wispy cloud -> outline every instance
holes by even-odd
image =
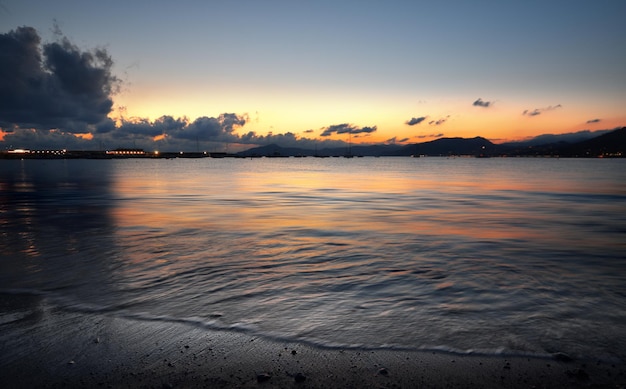
[[[385,143],[390,144],[402,143],[406,142],[411,138],[403,138],[399,139],[395,136],[391,138],[386,140]]]
[[[493,103],[492,101],[485,101],[480,98],[479,98],[475,101],[474,101],[472,105],[475,106],[482,107],[486,108],[489,107],[494,104]]]
[[[451,115],[448,115],[444,117],[437,120],[433,120],[428,123],[429,125],[433,125],[438,126],[444,124],[450,116]]]
[[[425,116],[423,116],[419,117],[414,117],[404,123],[410,126],[413,126],[419,124],[425,120],[426,120],[427,117]]]
[[[592,119],[587,121],[586,123],[588,124],[597,123],[601,121],[601,119],[597,118],[596,119]]]
[[[554,110],[559,108],[563,108],[561,104],[558,104],[554,106],[550,106],[542,108],[537,108],[533,110],[524,110],[522,114],[523,115],[532,117],[533,116],[537,116],[545,112]]]
[[[440,133],[436,134],[424,134],[416,136],[416,138],[420,139],[431,138],[439,138],[444,136],[444,134],[443,133]]]
[[[378,130],[376,126],[366,127],[358,127],[352,124],[344,123],[345,124],[332,125],[324,128],[320,136],[325,137],[330,136],[333,134],[347,134],[345,133],[354,134],[372,133]]]

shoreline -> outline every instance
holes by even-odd
[[[219,387],[306,388],[336,387],[375,388],[408,387],[561,388],[584,387],[626,387],[626,365],[603,362],[569,360],[563,357],[551,359],[515,356],[460,355],[441,351],[421,351],[338,349],[325,349],[302,343],[271,340],[244,333],[204,329],[186,324],[154,321],[141,321],[104,315],[69,312],[47,305],[37,296],[1,296],[0,303],[0,379],[4,387],[19,388],[93,387],[128,388],[143,387],[166,388]]]

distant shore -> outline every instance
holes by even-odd
[[[368,156],[373,157],[393,156],[416,157],[427,156],[450,157],[474,157],[478,158],[501,157],[599,158],[626,158],[626,126],[583,140],[575,140],[571,142],[552,136],[545,138],[538,137],[532,141],[495,144],[483,137],[465,138],[440,138],[433,141],[409,144],[384,144],[362,145],[349,143],[342,147],[316,148],[284,147],[277,144],[270,144],[256,147],[236,153],[200,151],[200,144],[197,145],[196,151],[146,151],[136,148],[119,148],[112,150],[58,150],[49,149],[41,150],[13,149],[0,151],[0,159],[16,159],[35,158],[39,159],[62,158],[79,158],[102,159],[125,158],[203,158],[207,157],[220,158],[231,157],[235,158],[286,157],[344,157],[348,158]]]
[[[159,388],[196,387],[327,388],[332,387],[377,388],[403,387],[564,388],[589,387],[623,387],[626,383],[626,367],[622,364],[594,361],[578,361],[560,355],[552,359],[525,357],[462,355],[443,352],[343,349],[325,349],[295,342],[282,342],[256,337],[245,333],[209,330],[184,324],[158,321],[140,321],[104,315],[62,311],[48,305],[38,296],[0,294],[0,381],[4,387],[16,388],[59,387],[152,387]]]
[[[242,159],[259,158],[334,158],[374,157],[421,158],[427,157],[470,158],[591,158],[625,158],[626,154],[612,155],[588,155],[584,156],[552,155],[497,155],[465,154],[433,155],[412,155],[408,156],[398,155],[309,155],[299,154],[295,155],[287,154],[251,155],[216,152],[148,152],[142,150],[131,152],[94,151],[74,150],[23,150],[17,151],[0,151],[0,160],[16,160],[31,159],[40,160],[63,159],[90,159],[101,160],[124,159],[173,159],[226,158]]]

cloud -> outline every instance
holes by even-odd
[[[425,116],[421,116],[423,117],[414,117],[404,123],[410,126],[412,126],[418,124],[422,122],[428,117]]]
[[[592,119],[587,121],[586,123],[588,124],[597,123],[601,121],[601,119],[597,118],[596,119]]]
[[[20,27],[5,34],[0,34],[0,127],[7,128],[61,129],[71,133],[85,133],[109,126],[107,115],[111,112],[113,101],[111,97],[118,89],[120,82],[111,72],[113,61],[105,49],[83,51],[73,44],[66,38],[60,36],[56,42],[41,44],[41,38],[33,27]]]
[[[345,124],[332,125],[324,128],[320,136],[325,137],[329,136],[333,134],[346,134],[344,133],[355,134],[372,133],[378,130],[376,126],[368,127],[362,127],[360,128],[348,123],[343,123]]]
[[[387,144],[391,144],[402,143],[406,142],[411,138],[403,138],[399,139],[395,136],[391,138],[386,140],[385,143]]]
[[[493,106],[493,102],[489,101],[484,101],[480,98],[479,98],[475,101],[474,101],[472,105],[475,106],[484,107],[486,108],[491,106],[492,104]]]
[[[152,122],[147,119],[142,118],[122,119],[121,124],[115,132],[118,134],[129,135],[133,136],[134,135],[150,137],[155,137],[161,135],[175,133],[181,131],[189,125],[185,118],[180,118],[176,119],[171,116],[163,116]]]
[[[441,118],[437,120],[433,120],[428,123],[430,125],[436,125],[436,126],[444,124],[450,116],[451,115],[447,115],[446,117]]]
[[[173,132],[172,136],[175,138],[193,140],[209,140],[225,142],[232,142],[236,140],[237,136],[233,134],[234,130],[244,126],[248,120],[247,115],[239,115],[232,113],[223,113],[216,118],[203,116],[196,119],[187,126],[178,131]]]
[[[224,113],[216,117],[203,116],[191,121],[184,117],[176,118],[166,115],[152,121],[142,118],[121,119],[121,125],[98,139],[102,140],[107,139],[107,144],[119,144],[122,140],[131,141],[136,145],[138,141],[142,146],[158,140],[161,146],[170,146],[174,149],[181,148],[199,141],[221,143],[240,143],[242,138],[233,132],[237,129],[244,126],[249,120],[248,115],[239,115],[232,113]]]
[[[522,114],[522,115],[529,116],[537,116],[543,113],[544,112],[551,111],[559,108],[563,108],[561,104],[558,104],[554,106],[550,106],[542,108],[537,108],[531,111],[532,110],[524,110]]]
[[[436,134],[430,134],[418,135],[417,137],[418,139],[431,138],[439,138],[444,136],[444,134],[443,133],[440,133]]]

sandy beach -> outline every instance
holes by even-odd
[[[623,365],[607,362],[568,360],[563,356],[552,359],[502,356],[459,355],[445,352],[419,351],[340,349],[322,349],[299,343],[288,343],[255,337],[245,333],[209,330],[184,324],[161,321],[141,321],[104,315],[62,311],[46,304],[40,297],[27,295],[2,295],[0,322],[0,381],[5,388],[65,387],[156,388],[220,387],[302,388],[343,387],[366,388],[428,387],[525,388],[620,387],[626,386],[626,371]]]

